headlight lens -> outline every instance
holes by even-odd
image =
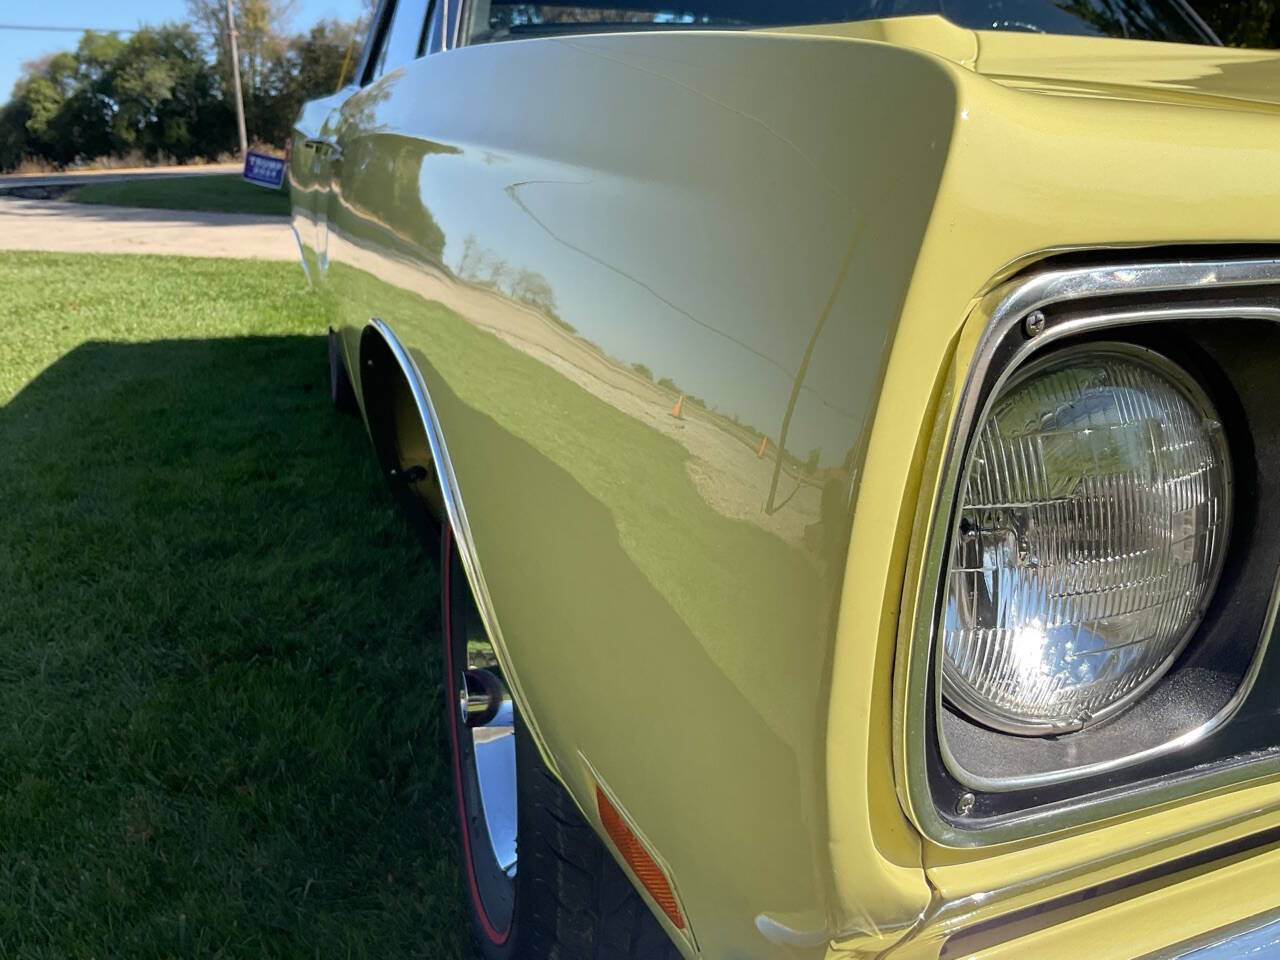
[[[945,588],[942,663],[943,689],[952,703],[981,723],[1014,733],[1039,734],[1067,731],[1120,710],[1158,680],[1185,645],[1203,615],[1222,564],[1230,505],[1230,466],[1221,422],[1203,391],[1184,371],[1151,350],[1117,344],[1088,346],[1055,354],[1022,369],[998,394],[976,436],[962,484]]]

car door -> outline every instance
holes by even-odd
[[[355,197],[351,185],[358,180],[361,185],[380,184],[385,178],[370,174],[380,165],[396,164],[396,157],[371,148],[365,133],[378,104],[383,102],[403,79],[406,67],[444,47],[444,26],[448,3],[444,0],[383,0],[357,78],[357,85],[332,108],[324,124],[327,187],[325,192],[318,259],[322,287],[337,309],[336,326],[350,368],[360,333],[369,316],[349,309],[354,301],[347,274],[329,270],[334,244],[343,245],[346,253],[337,259],[360,260],[360,250],[380,244],[387,216],[398,201],[394,189],[373,202]]]

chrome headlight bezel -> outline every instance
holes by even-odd
[[[1253,633],[1242,641],[1239,675],[1212,713],[1130,753],[1079,766],[1010,777],[990,777],[968,771],[942,733],[952,709],[944,706],[937,624],[961,473],[974,426],[990,397],[1031,360],[1075,340],[1158,340],[1168,325],[1204,323],[1225,331],[1233,320],[1266,325],[1280,339],[1280,260],[1203,259],[1170,263],[1140,261],[1116,267],[1048,263],[1000,286],[979,302],[973,319],[984,328],[952,401],[945,390],[936,431],[943,435],[925,477],[937,480],[933,499],[920,505],[918,521],[927,530],[911,563],[915,599],[904,619],[910,630],[910,644],[902,652],[895,699],[900,732],[899,788],[911,817],[930,839],[947,846],[978,846],[1025,838],[1215,789],[1267,772],[1280,773],[1280,742],[1247,755],[1210,755],[1205,746],[1243,705],[1262,668],[1276,619],[1280,556],[1253,570],[1252,591],[1261,599]],[[1123,740],[1124,712],[1117,719],[1053,741]],[[1156,702],[1165,684],[1157,681],[1144,700]],[[1276,688],[1280,690],[1280,654],[1276,655]],[[1189,635],[1186,659],[1199,642]],[[1147,709],[1141,696],[1134,715]]]

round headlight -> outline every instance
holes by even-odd
[[[951,703],[979,722],[1012,733],[1043,734],[1072,730],[1122,709],[1160,678],[1190,639],[1206,608],[1222,564],[1228,529],[1231,477],[1222,423],[1202,390],[1183,370],[1155,352],[1128,345],[1101,343],[1053,354],[1020,370],[996,396],[976,434],[961,485],[946,582],[942,632],[942,687]]]

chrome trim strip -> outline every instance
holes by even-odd
[[[1207,289],[1225,295],[1247,293],[1251,287],[1280,283],[1280,257],[1234,261],[1190,260],[1172,263],[1136,262],[1121,265],[1048,269],[1007,282],[982,298],[974,314],[988,318],[974,352],[950,421],[921,560],[905,688],[906,788],[911,814],[926,837],[945,846],[972,847],[1016,840],[1217,788],[1280,770],[1280,755],[1270,752],[1238,762],[1225,761],[1209,770],[1095,796],[988,825],[960,826],[938,814],[927,779],[928,695],[940,696],[940,677],[928,682],[941,598],[940,585],[958,491],[959,474],[982,396],[991,397],[1005,379],[1033,353],[1066,336],[1124,325],[1184,319],[1257,318],[1280,323],[1280,304],[1214,302],[1164,308],[1100,309],[1053,322],[1006,357],[998,357],[1000,347],[1016,336],[1026,316],[1034,311],[1079,300],[1139,295],[1149,297]],[[1207,736],[1236,712],[1255,680],[1280,607],[1280,581],[1276,581],[1259,650],[1239,690],[1227,707],[1208,723],[1144,753],[1075,770],[1011,779],[961,778],[941,736],[937,733],[945,764],[962,783],[987,791],[1020,789],[1072,780],[1125,766],[1189,745]]]
[[[939,900],[929,906],[913,926],[916,931],[929,930],[926,936],[949,941],[986,922],[998,922],[1030,912],[1040,913],[1045,890],[1061,890],[1060,894],[1050,898],[1050,903],[1069,897],[1073,903],[1088,901],[1104,883],[1109,888],[1116,880],[1133,882],[1134,874],[1130,872],[1127,878],[1109,877],[1105,880],[1098,880],[1100,872],[1150,856],[1163,867],[1158,876],[1169,876],[1179,871],[1178,858],[1171,860],[1159,855],[1174,846],[1201,841],[1210,835],[1239,827],[1257,816],[1260,809],[1247,809],[1217,821],[1163,834],[1142,834],[1142,840],[1125,849],[1115,849],[1093,861],[1078,862],[1038,875],[1025,876],[998,889],[971,893],[951,900]],[[1200,844],[1199,850],[1207,853],[1243,844],[1266,845],[1271,830],[1252,833],[1245,831],[1225,843],[1210,840]],[[994,916],[985,908],[995,897],[1008,905],[1019,903],[1039,905],[1005,909]],[[1138,871],[1138,883],[1147,871]],[[1210,857],[1200,863],[1208,863],[1219,858]]]
[[[469,522],[459,494],[451,459],[442,437],[436,410],[425,388],[425,381],[416,362],[384,321],[374,316],[368,326],[380,335],[388,347],[405,377],[419,415],[422,421],[439,479],[448,520],[460,549],[461,558],[484,622],[491,635],[497,637],[496,616],[487,587],[481,574]]]
[[[367,326],[383,339],[404,376],[425,431],[436,471],[447,516],[477,608],[492,643],[506,682],[516,703],[522,707],[527,702],[511,667],[493,603],[480,566],[474,540],[449,453],[444,441],[435,407],[425,386],[425,380],[416,362],[384,321],[374,316]],[[527,710],[522,709],[522,721],[532,736],[550,770],[559,779],[558,766],[547,749],[534,720]]]

